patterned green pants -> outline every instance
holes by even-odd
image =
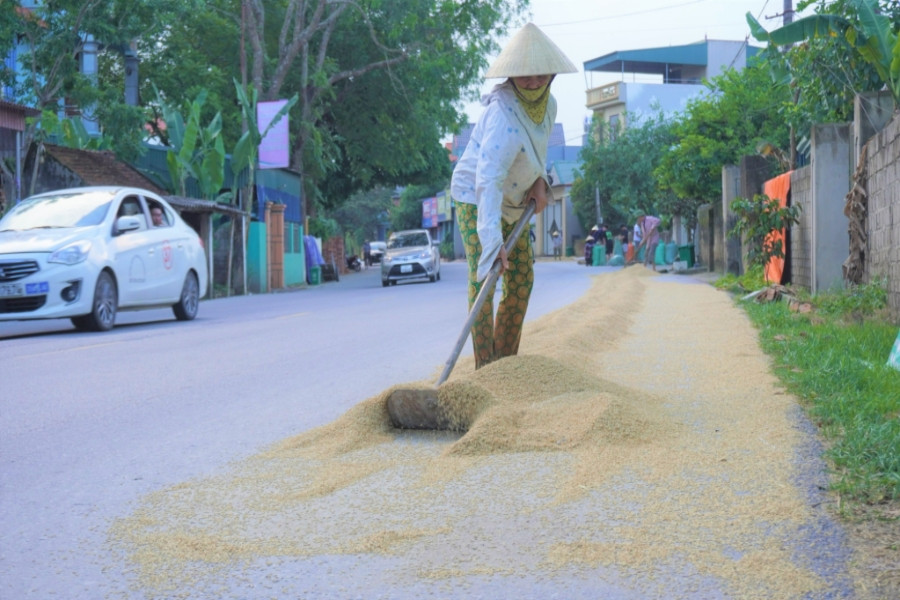
[[[508,257],[509,269],[503,273],[502,296],[498,307],[495,324],[493,313],[493,289],[489,294],[472,327],[472,337],[476,369],[503,357],[517,354],[524,320],[534,280],[533,259],[530,236],[526,227]],[[456,203],[457,222],[463,242],[468,265],[468,303],[470,310],[481,288],[481,283],[476,281],[478,264],[482,249],[477,233],[477,208],[474,204]],[[508,237],[515,225],[502,222],[503,238]]]

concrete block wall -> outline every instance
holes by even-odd
[[[791,204],[800,208],[799,223],[791,228],[788,253],[791,284],[808,290],[814,294],[843,286],[842,264],[849,254],[849,237],[847,220],[843,213],[846,195],[850,188],[850,124],[815,125],[812,132],[812,153],[810,165],[794,171],[791,176]],[[749,179],[752,175],[742,172],[742,176]]]
[[[849,252],[848,221],[843,212],[856,160],[855,144],[865,136],[864,128],[841,125],[819,125],[813,130],[813,164],[793,171],[791,178],[791,203],[801,207],[799,223],[791,229],[790,263],[792,284],[816,293],[843,284],[841,267]],[[886,278],[889,304],[894,321],[900,322],[900,111],[895,111],[887,124],[866,142],[867,154],[868,243],[864,277],[867,283],[877,278]],[[708,267],[717,272],[741,274],[741,258],[733,240],[719,240],[717,236],[733,227],[734,217],[729,215],[730,203],[736,196],[748,194],[754,185],[746,167],[723,166],[722,182],[723,194],[721,206],[705,205],[698,210],[698,227],[697,250],[698,260],[712,262]],[[867,126],[875,127],[872,110],[857,111],[866,117]],[[716,224],[714,233],[706,233],[717,214],[722,221]]]
[[[739,275],[743,273],[742,254],[741,243],[739,239],[729,235],[737,223],[738,217],[731,209],[731,205],[734,200],[741,196],[741,168],[733,165],[725,165],[722,171],[722,182],[723,198],[721,210],[722,215],[723,258],[724,272]]]
[[[705,267],[707,271],[720,272],[725,272],[725,231],[722,205],[710,203],[698,206],[696,234],[694,241],[696,266]]]
[[[807,289],[811,289],[812,283],[812,219],[813,213],[812,206],[813,202],[811,168],[807,166],[794,171],[791,176],[791,204],[800,207],[799,223],[791,227],[791,245],[789,256],[791,263],[791,276],[793,285]]]
[[[868,247],[866,255],[866,282],[879,277],[887,278],[888,298],[893,317],[900,321],[900,114],[896,113],[888,125],[869,140],[867,168],[868,217],[867,221],[868,237]]]
[[[849,241],[848,222],[844,212],[847,193],[851,190],[850,175],[852,170],[850,146],[851,124],[824,124],[813,126],[811,133],[811,161],[812,193],[814,200],[812,207],[812,284],[810,290],[814,293],[842,288],[844,284],[842,266],[849,254]]]

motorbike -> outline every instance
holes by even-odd
[[[348,269],[351,269],[357,272],[360,272],[362,264],[358,256],[354,255],[350,256],[346,257],[346,261]]]

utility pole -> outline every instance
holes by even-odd
[[[796,139],[796,132],[793,123],[790,127],[790,169],[795,169],[797,160]],[[783,26],[786,26],[792,22],[794,13],[793,6],[793,0],[784,0],[783,9]],[[799,90],[794,88],[793,95],[793,102],[796,106],[799,98]]]

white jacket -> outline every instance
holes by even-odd
[[[482,251],[478,266],[477,281],[483,281],[498,255],[503,242],[500,218],[510,223],[517,221],[524,209],[525,195],[537,178],[542,178],[549,183],[545,168],[548,143],[556,115],[556,102],[551,94],[543,122],[537,126],[521,108],[509,81],[499,85],[481,99],[486,108],[475,127],[465,151],[455,167],[451,181],[451,197],[458,202],[478,205],[477,228]]]

